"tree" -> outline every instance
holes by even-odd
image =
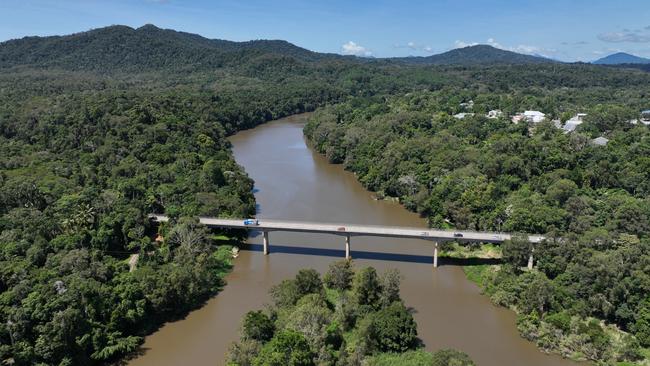
[[[533,278],[531,280],[525,279],[524,281],[529,283],[527,284],[520,300],[519,306],[524,313],[529,313],[534,310],[542,318],[549,310],[555,300],[555,290],[551,281],[542,273],[534,270],[533,272],[527,273],[524,276]]]
[[[532,244],[528,240],[528,238],[522,235],[514,235],[510,240],[506,240],[502,245],[503,258],[504,262],[518,268],[526,265],[532,252]]]
[[[340,291],[344,291],[350,288],[353,276],[354,275],[352,269],[350,261],[346,260],[342,260],[331,263],[327,272],[324,278],[325,285],[330,288],[335,289]]]
[[[355,276],[353,286],[353,291],[356,303],[360,305],[368,305],[374,307],[377,305],[381,294],[381,286],[375,269],[371,267],[366,267],[359,271]]]
[[[641,344],[645,347],[650,347],[650,297],[647,297],[641,304],[637,313],[636,320],[634,327],[634,333],[637,338]]]
[[[475,364],[468,355],[462,352],[456,350],[450,349],[445,349],[437,351],[433,354],[432,366],[474,366]]]
[[[319,274],[316,270],[312,269],[302,269],[296,274],[295,281],[296,287],[300,295],[304,295],[312,293],[319,293],[323,291],[323,286],[322,281]]]
[[[307,341],[303,335],[298,332],[290,330],[284,330],[279,332],[266,344],[262,348],[258,356],[254,361],[254,366],[309,366],[314,365],[313,359],[314,355]]]
[[[269,317],[261,311],[250,311],[244,316],[243,327],[243,337],[265,342],[271,339],[275,330],[273,323]]]
[[[372,318],[372,326],[368,336],[371,337],[376,344],[379,351],[386,352],[402,352],[414,348],[417,343],[417,329],[416,324],[411,314],[401,302],[395,302],[389,306],[378,311]]]
[[[294,280],[283,280],[280,284],[276,285],[271,288],[270,293],[275,305],[278,307],[282,307],[294,305],[298,300],[302,296]]]
[[[401,276],[398,270],[394,269],[389,269],[382,275],[381,280],[381,289],[380,302],[382,307],[386,307],[390,305],[394,302],[400,300],[400,286]]]

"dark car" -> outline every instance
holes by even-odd
[[[453,234],[454,238],[462,238],[463,236],[463,234],[461,233],[455,233]]]

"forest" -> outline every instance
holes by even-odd
[[[137,352],[145,337],[166,322],[183,316],[219,291],[231,266],[230,251],[221,234],[202,229],[193,217],[200,215],[239,217],[255,215],[253,182],[234,161],[227,136],[282,116],[319,109],[305,131],[314,147],[356,174],[366,187],[386,196],[397,196],[405,206],[427,217],[432,226],[547,233],[553,238],[536,251],[536,272],[520,272],[521,247],[504,248],[504,264],[500,270],[481,273],[486,291],[499,304],[515,307],[522,317],[522,334],[540,343],[556,332],[571,332],[588,318],[615,325],[631,336],[618,343],[598,333],[582,343],[597,349],[583,358],[636,360],[650,342],[650,290],[648,245],[649,144],[647,126],[621,123],[646,107],[650,75],[641,71],[576,64],[408,65],[398,61],[371,61],[311,53],[284,42],[227,43],[148,26],[137,29],[116,26],[64,37],[28,38],[0,44],[0,363],[23,365],[87,365],[112,363]],[[354,354],[340,337],[383,317],[410,317],[398,300],[394,306],[371,304],[351,322],[332,327],[335,339],[302,339],[272,314],[262,314],[274,323],[263,341],[246,334],[241,344],[272,353],[285,342],[309,343],[309,357],[372,357],[376,365],[390,364],[392,345],[368,344],[363,354]],[[565,134],[546,123],[534,129],[478,116],[495,107],[507,114],[535,107],[558,119],[586,110],[590,120],[574,134]],[[277,308],[278,314],[314,304],[329,314],[342,298],[355,295],[348,289],[334,293],[326,278],[322,290],[293,293],[290,303]],[[453,351],[432,356],[417,350],[411,340],[397,345],[405,358],[425,360],[457,357]],[[450,117],[472,98],[477,116],[460,121]],[[170,224],[155,228],[146,217],[153,212],[171,215]],[[591,146],[590,139],[605,134],[611,141],[606,147]],[[241,240],[239,233],[226,233],[228,239]]]
[[[534,94],[527,90],[503,93],[448,89],[414,92],[401,95],[350,99],[346,102],[318,109],[303,130],[312,146],[334,163],[340,163],[380,197],[396,197],[406,207],[426,217],[432,227],[522,233],[546,234],[548,240],[534,247],[535,267],[533,271],[522,270],[531,251],[531,244],[519,238],[503,245],[503,265],[471,271],[496,304],[513,308],[519,315],[518,325],[523,336],[534,341],[543,349],[577,359],[603,362],[638,361],[648,358],[649,337],[650,267],[650,128],[642,123],[633,124],[629,121],[638,117],[650,92],[648,86],[631,87],[607,88],[596,86],[577,89],[538,88]],[[577,113],[586,113],[585,122],[570,134],[547,121],[536,124],[511,122],[508,116],[522,110],[540,110],[563,121]],[[454,116],[468,100],[473,100],[472,113],[461,120]],[[499,118],[487,118],[485,113],[496,108],[505,114]],[[594,144],[591,139],[605,135],[610,141],[604,146]]]
[[[293,279],[284,280],[271,289],[272,305],[267,310],[249,311],[242,320],[240,341],[231,346],[228,364],[234,366],[263,366],[358,365],[450,366],[474,366],[473,362],[466,354],[452,350],[440,350],[432,354],[424,351],[417,336],[417,327],[410,310],[404,305],[399,293],[400,275],[397,270],[388,270],[380,276],[373,267],[362,268],[355,271],[349,260],[332,263],[323,278],[313,269],[301,269]]]

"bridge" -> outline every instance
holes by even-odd
[[[446,230],[368,225],[320,223],[282,220],[253,219],[251,223],[247,224],[245,219],[226,219],[206,217],[199,217],[199,222],[207,227],[227,229],[240,229],[262,231],[263,235],[263,251],[266,256],[270,251],[269,232],[275,231],[317,233],[331,234],[345,237],[345,259],[351,259],[351,236],[369,236],[420,239],[433,242],[434,249],[433,262],[435,268],[438,264],[438,243],[449,241],[492,243],[499,244],[512,238],[512,234],[507,233],[485,232],[458,230],[454,231]],[[169,216],[153,214],[148,216],[155,222],[169,222]],[[528,241],[535,245],[545,239],[540,235],[528,235]],[[528,263],[530,269],[533,265],[533,253],[531,252]]]

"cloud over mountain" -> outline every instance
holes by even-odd
[[[362,57],[368,57],[372,56],[372,52],[366,48],[352,41],[348,41],[347,43],[343,44],[341,48],[342,50],[342,54],[347,55],[352,55]]]

